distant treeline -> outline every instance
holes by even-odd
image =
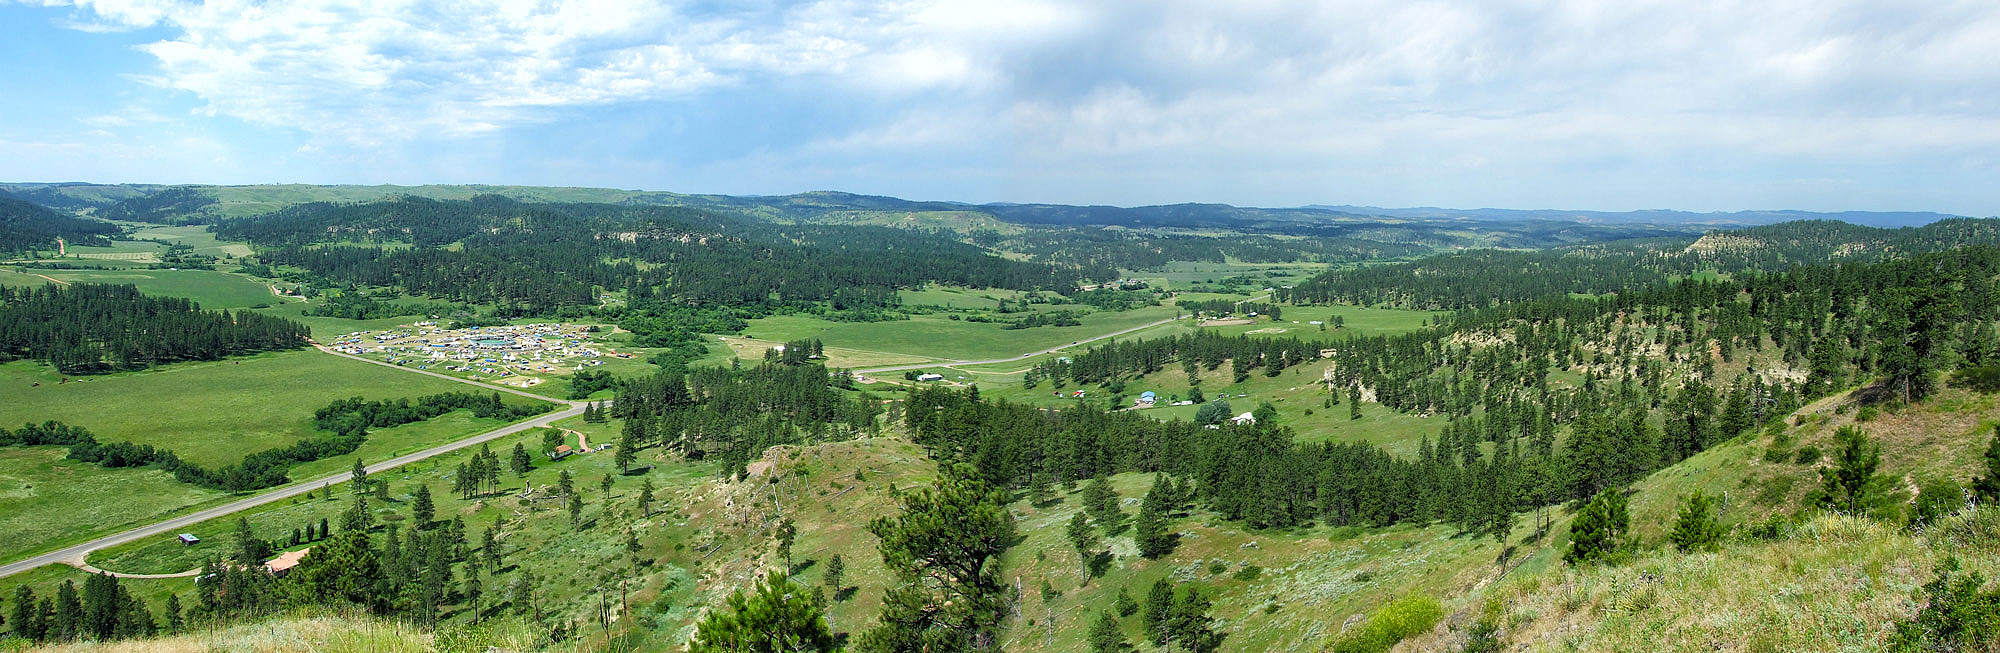
[[[1653,238],[1533,251],[1473,250],[1429,256],[1409,262],[1361,266],[1330,271],[1276,292],[1276,297],[1296,303],[1384,304],[1426,309],[1480,308],[1571,293],[1598,294],[1613,293],[1709,271],[1732,275],[1751,271],[1780,272],[1792,267],[1820,265],[1830,261],[1875,262],[1964,246],[2000,244],[2000,219],[1952,219],[1919,227],[1883,229],[1822,220],[1791,222],[1726,232],[1713,232],[1698,241],[1685,238]]]
[[[287,471],[296,464],[352,453],[365,442],[369,428],[385,428],[427,420],[460,409],[468,409],[477,417],[512,421],[549,411],[550,405],[542,402],[514,407],[503,403],[498,394],[445,393],[420,397],[414,404],[406,399],[391,401],[369,401],[356,398],[337,401],[315,412],[314,426],[328,433],[311,436],[293,444],[252,453],[233,465],[212,469],[188,462],[169,450],[130,442],[101,443],[84,428],[54,421],[26,425],[16,430],[0,429],[0,446],[60,445],[69,447],[67,458],[111,468],[155,466],[174,475],[178,481],[216,490],[235,492],[256,490],[290,483]]]
[[[0,288],[0,361],[29,357],[47,362],[65,374],[85,374],[142,368],[152,365],[195,360],[216,360],[230,355],[304,347],[310,330],[297,322],[248,311],[205,311],[187,299],[143,295],[132,285],[79,284],[70,286],[51,285],[37,288]]]
[[[56,250],[56,238],[62,238],[70,245],[109,245],[108,237],[119,233],[121,229],[109,223],[73,217],[0,192],[0,253],[15,253],[33,250]]]
[[[1068,360],[1056,359],[1037,364],[1026,374],[1030,387],[1044,379],[1053,380],[1058,389],[1068,382],[1080,384],[1100,383],[1124,376],[1141,376],[1160,371],[1168,364],[1179,362],[1191,377],[1199,369],[1214,370],[1228,361],[1237,382],[1247,379],[1251,370],[1262,368],[1267,376],[1276,376],[1286,368],[1320,358],[1322,350],[1332,344],[1294,338],[1234,336],[1228,337],[1211,330],[1201,330],[1194,333],[1158,339],[1114,340],[1102,345],[1092,346]]]

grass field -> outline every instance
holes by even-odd
[[[415,396],[470,389],[460,384],[397,371],[304,349],[210,362],[181,363],[147,371],[73,378],[67,383],[47,365],[21,360],[0,366],[0,387],[6,387],[10,400],[0,404],[0,425],[57,420],[87,427],[103,441],[125,440],[169,448],[185,459],[208,466],[232,463],[246,453],[287,444],[311,433],[310,419],[313,411],[334,400],[354,396],[377,399]]]
[[[54,446],[0,448],[0,527],[9,535],[0,541],[0,560],[10,561],[25,555],[79,539],[85,532],[104,532],[163,519],[186,508],[227,497],[225,493],[181,483],[165,472],[152,469],[106,469],[93,464],[64,459],[65,449]]]
[[[311,413],[332,400],[352,396],[383,399],[474,389],[464,385],[383,368],[311,351],[294,351],[215,362],[185,363],[142,372],[75,378],[67,383],[47,366],[22,360],[0,366],[0,387],[6,387],[10,401],[0,402],[0,425],[56,420],[89,428],[102,442],[131,441],[167,448],[185,459],[210,467],[234,463],[245,454],[290,443],[312,434]],[[21,513],[0,498],[0,524],[21,535],[0,541],[0,559],[7,559],[138,524],[222,498],[223,494],[181,484],[155,470],[105,470],[94,466],[42,460],[35,456],[61,457],[62,449],[47,446],[0,459],[0,476],[8,479],[0,497],[29,485],[42,489],[22,494]],[[474,418],[462,410],[423,422],[374,431],[354,456],[377,460],[447,442],[504,425],[500,420]],[[350,457],[306,463],[290,470],[294,480],[346,470]],[[75,510],[34,510],[42,502],[76,499]]]
[[[137,269],[89,270],[22,269],[22,273],[44,275],[63,282],[80,283],[131,284],[146,294],[187,298],[195,301],[206,309],[232,309],[276,304],[280,299],[273,296],[266,285],[244,275],[207,270],[159,270]]]
[[[866,323],[834,322],[806,316],[777,316],[752,320],[742,335],[774,342],[818,338],[825,346],[882,354],[964,360],[1003,358],[1101,335],[1105,333],[1174,317],[1175,308],[1149,307],[1120,312],[1094,312],[1081,317],[1082,326],[1004,330],[1000,324],[953,321],[942,315],[920,315],[908,320]]]
[[[190,246],[194,254],[213,256],[224,258],[249,256],[253,252],[246,243],[219,240],[206,226],[197,225],[183,226],[166,226],[137,223],[118,223],[138,227],[130,236],[136,239],[160,240]]]

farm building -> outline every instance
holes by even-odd
[[[1231,423],[1238,425],[1253,424],[1257,421],[1251,412],[1245,412],[1231,419]]]
[[[264,566],[273,576],[282,578],[298,565],[311,549],[310,547],[285,553],[265,563]]]
[[[550,460],[560,460],[577,452],[568,445],[559,445],[548,454]]]
[[[177,535],[176,539],[184,545],[192,545],[200,542],[199,538],[191,534],[184,533]]]
[[[926,373],[916,377],[916,381],[925,382],[940,381],[944,378],[941,374],[933,373]]]

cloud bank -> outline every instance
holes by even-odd
[[[773,103],[796,126],[762,138],[709,136],[696,179],[761,169],[794,170],[805,180],[843,181],[834,169],[946,174],[934,159],[898,167],[910,152],[960,152],[942,165],[965,177],[1000,177],[973,192],[1029,192],[1039,197],[960,198],[1128,202],[1260,186],[1274,199],[1345,201],[1359,189],[1522,201],[1564,197],[1548,187],[1565,179],[1596,188],[1579,197],[1600,202],[1658,187],[1644,202],[1702,186],[1719,197],[1786,198],[1857,184],[1866,190],[1917,164],[1944,178],[1990,176],[2000,164],[2000,6],[1985,0],[1924,2],[1380,1],[912,1],[696,2],[471,0],[462,2],[81,0],[67,5],[71,27],[163,34],[139,46],[158,66],[137,74],[145,83],[198,97],[202,112],[302,134],[314,148],[388,151],[413,141],[526,133],[630,110],[703,123],[719,103]],[[1960,189],[1952,200],[1960,211],[1996,197]],[[1101,191],[1062,186],[1064,180],[1091,180]]]

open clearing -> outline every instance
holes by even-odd
[[[778,342],[818,338],[825,346],[914,357],[971,360],[1000,358],[1062,345],[1114,331],[1174,317],[1175,309],[1164,305],[1117,312],[1105,311],[1093,312],[1081,317],[1082,326],[1003,329],[1001,324],[952,320],[942,315],[920,315],[908,320],[869,323],[835,322],[807,316],[777,316],[752,320],[743,335],[757,339]]]
[[[206,466],[228,465],[255,451],[288,444],[315,432],[310,422],[313,411],[336,399],[354,396],[380,400],[470,389],[461,384],[386,369],[309,350],[274,353],[215,362],[183,363],[155,370],[91,377],[73,377],[69,383],[47,366],[25,360],[0,365],[0,384],[10,401],[0,402],[0,425],[56,420],[89,428],[102,442],[132,441],[171,449],[184,458]],[[109,470],[63,460],[60,446],[5,450],[0,465],[0,516],[0,525],[16,535],[0,540],[0,559],[7,559],[140,524],[228,496],[177,482],[161,471],[146,469]],[[376,430],[353,456],[377,460],[457,439],[505,424],[500,420],[475,418],[463,410],[422,422]],[[39,510],[40,503],[10,504],[17,484],[51,488],[76,484],[65,492],[85,492],[72,509]],[[294,466],[289,475],[298,479],[332,473],[351,465],[351,455]],[[23,501],[43,501],[40,491],[20,495]]]
[[[157,270],[133,268],[129,269],[93,269],[89,270],[21,269],[20,273],[45,275],[50,278],[72,283],[131,284],[146,294],[187,298],[195,301],[206,309],[232,309],[275,304],[279,300],[271,294],[267,286],[244,275],[208,270]]]

